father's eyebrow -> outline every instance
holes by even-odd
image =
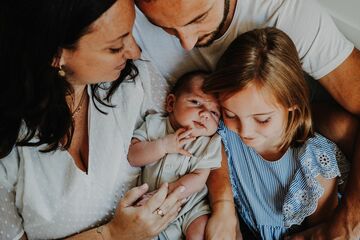
[[[122,38],[128,37],[127,36],[131,33],[129,32],[128,32],[124,34],[115,38],[115,39],[108,41],[107,40],[107,44],[110,44],[115,42]]]
[[[195,22],[196,22],[201,19],[206,15],[207,15],[210,10],[209,8],[207,11],[194,18],[194,19],[184,25],[185,26],[189,25]]]
[[[201,14],[196,17],[187,23],[182,26],[187,26],[197,21],[207,15],[210,10],[211,10],[212,6],[208,9],[208,10]],[[153,19],[152,19],[149,17],[147,17],[148,21],[154,25],[162,28],[173,28],[171,27],[164,26],[157,24],[156,23]]]

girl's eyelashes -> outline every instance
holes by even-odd
[[[261,119],[255,119],[257,123],[258,122],[260,124],[267,124],[271,119],[271,117],[269,117],[263,120]]]
[[[236,117],[236,115],[225,110],[223,112],[223,116],[229,119],[232,119]]]

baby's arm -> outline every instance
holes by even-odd
[[[169,192],[171,192],[175,189],[180,186],[184,186],[186,190],[185,191],[181,193],[180,198],[186,198],[194,193],[198,192],[202,189],[203,189],[205,185],[210,172],[210,169],[196,169],[194,171],[183,176],[176,181],[171,183],[169,183]]]
[[[140,141],[139,139],[133,138],[129,149],[128,158],[130,165],[140,167],[157,161],[167,154],[170,153],[179,153],[184,155],[191,156],[191,153],[182,148],[184,145],[196,139],[190,136],[192,130],[178,129],[174,134],[170,134],[162,138],[152,141]]]
[[[321,184],[324,189],[324,193],[323,194],[318,201],[318,205],[316,211],[306,219],[306,224],[310,227],[314,226],[330,218],[334,213],[335,209],[336,209],[338,204],[337,189],[337,178],[327,179],[320,175],[316,177],[316,178],[320,184]]]

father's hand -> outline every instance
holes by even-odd
[[[348,222],[350,218],[352,218],[353,214],[359,214],[358,210],[356,210],[352,213],[345,214],[346,212],[343,208],[342,211],[337,212],[333,218],[327,222],[323,223],[299,233],[285,238],[285,240],[327,240],[331,239],[338,240],[358,240],[360,237],[359,229],[353,229],[349,226]]]
[[[242,239],[241,236],[240,231],[238,231],[238,238],[236,238],[237,233],[236,229],[238,228],[237,222],[237,218],[234,211],[234,204],[227,201],[223,202],[218,202],[213,204],[211,217],[210,217],[206,226],[206,230],[205,237],[206,240],[229,240]]]

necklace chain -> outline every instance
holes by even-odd
[[[85,87],[81,97],[80,101],[78,105],[72,113],[71,116],[72,114],[72,118],[73,118],[81,111],[83,103],[85,99],[86,91],[86,87]]]

